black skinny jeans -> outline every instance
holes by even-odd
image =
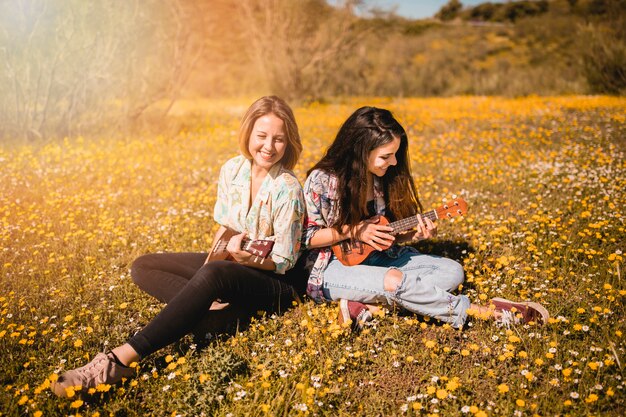
[[[301,270],[292,269],[287,274],[283,275],[248,267],[229,261],[214,261],[204,265],[207,253],[165,253],[143,255],[135,260],[131,268],[131,274],[134,281],[141,289],[167,304],[158,315],[139,332],[131,338],[128,342],[142,358],[180,339],[193,330],[204,320],[216,314],[223,314],[219,311],[209,311],[211,304],[218,299],[231,304],[229,309],[234,308],[248,316],[259,310],[271,312],[281,312],[289,308],[297,297],[297,292],[304,287],[306,279]]]

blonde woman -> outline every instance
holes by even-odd
[[[63,373],[51,386],[57,396],[65,397],[67,388],[78,386],[90,388],[102,383],[113,384],[136,374],[129,365],[174,342],[191,332],[204,321],[222,313],[209,308],[217,301],[228,303],[233,310],[246,305],[248,311],[264,310],[275,311],[288,308],[297,297],[296,288],[304,285],[284,273],[294,266],[298,255],[305,209],[301,185],[290,170],[295,165],[302,150],[298,129],[292,110],[281,98],[269,96],[255,101],[247,111],[242,121],[239,137],[240,155],[229,160],[221,168],[214,214],[215,221],[221,225],[218,235],[233,236],[225,240],[223,253],[230,259],[209,261],[209,253],[170,253],[146,255],[137,259],[132,266],[133,279],[140,287],[167,304],[153,320],[125,343],[107,352],[99,353],[88,365]],[[241,243],[274,242],[267,259]]]

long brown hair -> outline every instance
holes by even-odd
[[[338,179],[337,190],[339,197],[337,223],[331,226],[338,228],[343,225],[355,226],[361,221],[368,217],[366,179],[368,174],[367,163],[370,153],[375,149],[392,141],[397,138],[401,141],[396,156],[397,164],[388,168],[384,176],[380,178],[382,183],[386,206],[386,215],[391,219],[401,219],[414,215],[422,209],[411,173],[408,152],[408,139],[404,128],[399,124],[390,111],[373,107],[362,107],[355,111],[340,128],[336,137],[321,160],[308,172],[318,169],[334,174]]]
[[[250,135],[257,119],[271,113],[283,121],[285,130],[287,145],[285,153],[280,162],[286,169],[293,169],[297,162],[302,150],[302,146],[297,125],[291,108],[284,100],[276,96],[264,96],[255,101],[249,108],[242,119],[239,134],[239,145],[241,154],[249,159],[253,159],[248,150]]]

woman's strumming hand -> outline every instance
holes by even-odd
[[[251,259],[253,255],[250,253],[241,249],[243,240],[246,236],[245,232],[238,234],[231,237],[227,245],[226,249],[230,254],[236,262],[243,264],[247,264]]]
[[[379,216],[375,216],[360,223],[353,229],[353,236],[358,240],[368,244],[376,249],[380,251],[383,250],[383,246],[386,248],[390,246],[395,241],[395,237],[389,233],[395,230],[387,225],[382,225],[378,224],[380,220]]]

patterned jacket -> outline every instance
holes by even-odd
[[[221,168],[218,183],[218,193],[214,211],[214,218],[217,223],[240,232],[246,231],[250,239],[269,239],[275,242],[270,256],[276,267],[275,273],[283,274],[295,264],[300,249],[305,208],[303,198],[302,187],[293,173],[276,163],[270,170],[258,191],[254,201],[250,205],[251,169],[251,161],[242,156],[238,156],[226,162]]]
[[[303,240],[303,245],[306,249],[310,243],[312,237],[317,230],[333,226],[337,220],[338,210],[337,203],[338,197],[336,176],[321,170],[313,170],[304,184],[304,193],[307,215],[305,221]],[[324,247],[307,250],[306,268],[310,273],[307,288],[307,294],[317,302],[326,301],[322,292],[325,270],[333,256],[331,247]],[[374,209],[377,214],[385,214],[385,202],[381,184],[377,177],[374,177]]]

